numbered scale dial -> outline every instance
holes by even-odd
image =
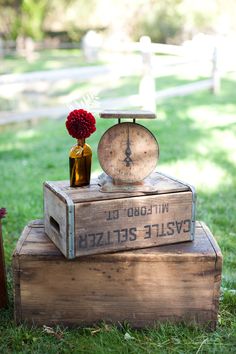
[[[157,141],[152,133],[148,129],[138,123],[125,122],[113,126],[105,132],[100,141],[98,147],[98,156],[101,167],[105,171],[107,175],[111,176],[116,183],[135,183],[140,182],[146,178],[155,168],[157,164],[159,156],[159,147]]]

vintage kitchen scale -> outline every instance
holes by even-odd
[[[144,126],[136,123],[136,119],[156,119],[156,115],[148,111],[123,111],[107,110],[100,113],[100,117],[106,119],[118,119],[118,123],[107,130],[101,138],[98,147],[98,158],[101,166],[105,173],[99,177],[102,192],[131,192],[136,191],[151,192],[156,189],[147,178],[153,171],[157,164],[159,157],[159,145],[154,135]],[[120,122],[124,119],[132,119],[132,122]]]

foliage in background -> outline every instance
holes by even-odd
[[[1,21],[0,26],[0,30],[5,38],[15,39],[19,36],[26,37],[30,37],[36,40],[39,40],[43,38],[43,23],[49,7],[49,0],[9,0],[5,1],[0,1]]]
[[[167,0],[163,1],[147,0],[139,0],[139,6],[135,14],[134,21],[129,19],[131,24],[130,31],[131,35],[137,39],[142,34],[149,35],[154,41],[166,43],[170,42],[178,44],[184,40],[192,38],[196,34],[200,32],[211,34],[231,34],[236,32],[235,18],[236,14],[235,0],[230,0],[226,2],[223,0],[200,0],[196,1],[188,0]]]
[[[179,43],[183,40],[190,38],[195,34],[199,32],[214,33],[224,33],[232,31],[236,32],[236,27],[234,19],[236,15],[236,9],[234,0],[229,0],[226,2],[222,0],[200,0],[196,1],[186,0],[138,0],[134,1],[122,0],[67,0],[0,0],[0,32],[2,36],[15,39],[18,35],[25,36],[29,36],[36,40],[40,40],[49,32],[66,32],[69,39],[79,41],[84,33],[89,29],[104,30],[108,33],[114,35],[124,38],[128,36],[133,40],[137,40],[142,35],[149,35],[153,41]]]
[[[132,25],[129,30],[130,34],[137,42],[142,35],[146,35],[150,36],[153,42],[166,43],[172,39],[172,41],[180,34],[183,26],[183,21],[184,17],[181,13],[179,9],[182,0],[167,0],[164,2],[149,1],[142,2],[141,9],[136,12],[136,16],[133,18]]]
[[[18,25],[15,28],[15,38],[19,35],[26,37],[30,37],[36,40],[42,39],[44,34],[43,29],[43,23],[48,10],[49,4],[48,0],[23,0],[20,10],[20,16],[16,18],[19,19]]]

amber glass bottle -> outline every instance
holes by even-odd
[[[77,144],[72,147],[69,154],[70,176],[70,186],[73,187],[79,187],[89,185],[91,172],[92,152],[91,147],[87,144],[85,143],[85,139],[78,139]]]

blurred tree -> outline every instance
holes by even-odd
[[[43,27],[44,20],[51,2],[47,0],[23,0],[19,2],[19,11],[12,26],[12,35],[15,39],[19,36],[26,37],[30,37],[33,39],[38,40],[42,39],[44,34]]]
[[[0,0],[0,34],[5,38],[11,39],[12,25],[16,19],[17,15],[19,12],[22,1],[23,0]]]
[[[0,0],[1,22],[0,26],[0,30],[5,37],[9,37],[15,39],[19,36],[28,37],[35,39],[41,39],[43,36],[43,21],[50,5],[50,0]]]
[[[180,7],[182,0],[172,0],[158,1],[148,0],[141,3],[138,11],[136,11],[136,14],[130,22],[130,33],[132,37],[137,41],[142,35],[146,35],[150,36],[153,42],[157,42],[164,43],[168,42],[179,36],[181,29],[183,21],[183,15],[181,14]]]
[[[87,30],[93,26],[94,20],[94,16],[96,16],[96,0],[15,0],[0,0],[0,33],[3,37],[15,39],[20,36],[23,37],[30,37],[36,40],[41,40],[44,36],[46,31],[56,32],[69,31],[76,38],[78,32],[79,37]]]
[[[134,37],[138,38],[140,33],[147,34],[151,37],[153,41],[164,42],[181,43],[183,40],[190,39],[196,34],[200,32],[211,34],[228,34],[236,33],[236,24],[235,20],[236,12],[235,0],[200,0],[196,1],[188,0],[167,0],[163,1],[147,0],[138,0],[140,3],[139,10],[130,22],[132,25],[130,33]]]
[[[90,29],[97,29],[96,13],[97,15],[97,4],[100,1],[92,0],[54,0],[50,0],[51,10],[47,14],[44,24],[46,30],[56,33],[59,31],[66,31],[69,39],[73,41],[80,41],[83,35]]]

